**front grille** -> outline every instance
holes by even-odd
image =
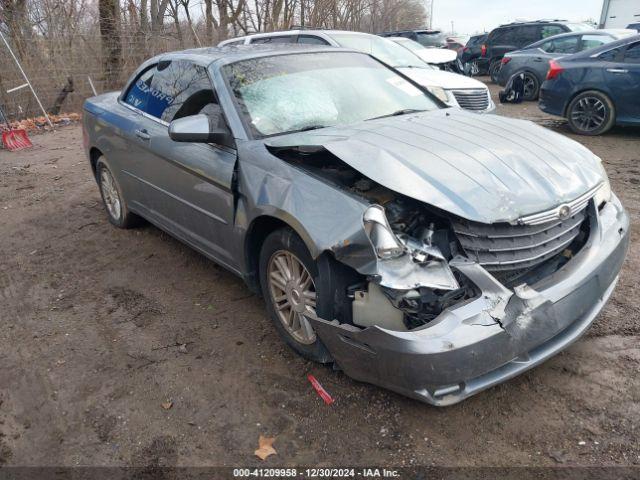
[[[489,94],[488,90],[480,89],[481,90],[453,90],[452,92],[460,107],[464,109],[478,111],[486,110],[489,106]]]
[[[531,268],[553,257],[561,252],[579,235],[582,224],[586,218],[586,207],[565,220],[558,219],[535,225],[486,224],[457,219],[452,222],[454,230],[461,245],[468,257],[485,267],[488,271],[497,272],[504,272]]]

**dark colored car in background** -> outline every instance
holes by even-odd
[[[626,28],[628,29],[632,29],[637,31],[640,32],[640,23],[631,23],[633,24],[629,24]]]
[[[439,30],[434,30],[420,29],[418,30],[408,30],[385,32],[378,34],[383,37],[405,37],[415,41],[426,47],[430,47],[447,48],[447,36]]]
[[[521,50],[517,50],[506,54],[502,59],[497,82],[504,87],[513,75],[524,73],[524,99],[529,101],[536,100],[539,94],[539,90],[547,75],[550,60],[601,46],[633,35],[633,30],[598,30],[590,32],[572,32],[553,36],[530,45]]]
[[[547,77],[540,90],[540,108],[545,112],[555,115],[566,117],[572,130],[577,133],[587,135],[597,135],[605,132],[615,125],[640,125],[640,34],[601,47],[551,61]]]
[[[503,56],[507,53],[524,47],[540,40],[563,33],[575,31],[576,32],[594,30],[591,26],[579,23],[573,23],[563,20],[540,20],[527,22],[516,22],[499,26],[488,34],[486,41],[481,49],[481,56],[487,61],[489,73],[494,83],[498,82],[498,74]]]
[[[463,72],[473,75],[477,75],[486,73],[488,65],[485,59],[481,58],[481,50],[482,46],[486,40],[488,34],[483,34],[479,35],[475,35],[470,37],[463,49],[458,52],[458,59],[461,65]]]

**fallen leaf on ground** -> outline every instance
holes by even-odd
[[[264,437],[263,435],[259,435],[259,448],[253,453],[257,456],[263,461],[269,456],[277,453],[273,446],[272,446],[276,438],[274,437]]]
[[[163,409],[168,410],[172,408],[173,404],[173,402],[172,401],[162,402],[161,406]]]

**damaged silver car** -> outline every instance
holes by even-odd
[[[364,53],[320,47],[283,46],[201,49],[161,55],[142,64],[122,91],[91,98],[85,103],[84,126],[86,149],[111,222],[118,227],[130,227],[141,216],[245,279],[250,288],[262,294],[277,331],[294,350],[308,359],[336,365],[356,380],[373,383],[434,405],[450,405],[535,366],[572,343],[585,332],[612,293],[628,247],[630,219],[612,191],[600,159],[580,144],[529,122],[450,109],[415,82]]]

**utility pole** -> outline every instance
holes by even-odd
[[[433,29],[433,14],[434,4],[435,0],[430,0],[429,17],[429,28],[430,30]]]

